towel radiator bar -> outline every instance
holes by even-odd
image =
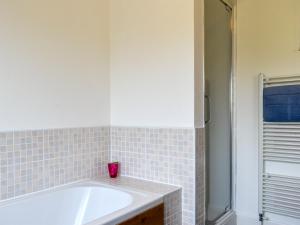
[[[300,84],[300,75],[282,76],[271,77],[267,77],[262,74],[259,76],[263,76],[263,83],[264,87],[278,86],[287,85],[293,85]]]
[[[300,75],[273,77],[267,77],[261,74],[259,77],[259,88],[260,92],[259,97],[259,210],[260,220],[263,225],[265,220],[271,220],[272,214],[298,219],[300,225],[300,170],[299,173],[299,177],[275,174],[268,171],[266,163],[278,163],[292,165],[296,164],[300,166],[300,122],[282,123],[284,122],[264,122],[263,117],[263,92],[264,88],[268,87],[290,85],[300,85]]]

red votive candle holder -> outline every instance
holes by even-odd
[[[112,163],[108,163],[108,168],[109,176],[112,178],[116,178],[118,175],[119,166],[119,162],[110,162]]]

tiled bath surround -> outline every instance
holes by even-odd
[[[190,225],[195,224],[196,218],[196,203],[195,199],[196,187],[196,181],[195,138],[195,129],[191,128],[140,128],[118,127],[111,127],[111,154],[112,160],[121,162],[121,172],[123,175],[159,182],[182,186],[182,190],[183,202],[182,207],[183,211],[182,220],[184,225]]]
[[[203,225],[205,224],[205,208],[206,198],[205,200],[206,192],[206,184],[205,186],[206,177],[205,172],[206,174],[205,153],[205,129],[203,128],[196,128],[195,131],[195,139],[196,143],[195,147],[196,157],[195,156],[196,162],[196,184],[195,182],[196,188],[196,192],[195,196],[196,202],[196,209],[195,207],[196,213],[195,212],[196,217],[196,224]]]
[[[0,200],[11,198],[16,196],[41,190],[83,179],[106,173],[106,164],[109,160],[109,127],[93,127],[89,128],[52,129],[42,130],[34,130],[10,132],[0,132]]]
[[[182,198],[178,198],[180,193],[165,197],[166,206],[165,213],[166,225],[192,225],[204,225],[204,205],[205,201],[204,174],[205,169],[204,160],[204,142],[203,129],[183,128],[149,128],[111,127],[94,127],[90,128],[76,128],[18,131],[0,133],[0,200],[10,198],[29,193],[88,178],[107,174],[106,166],[108,161],[121,161],[121,174],[127,176],[158,182],[182,186]]]
[[[182,190],[179,190],[164,197],[164,224],[167,225],[181,225],[182,223]]]

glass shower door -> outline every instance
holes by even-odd
[[[205,0],[205,71],[206,89],[205,93],[206,113],[206,172],[206,181],[207,191],[206,196],[207,224],[212,224],[226,212],[231,209],[231,122],[231,76],[232,54],[231,14],[231,10],[219,0]]]

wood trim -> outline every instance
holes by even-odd
[[[119,224],[120,225],[164,225],[164,204],[161,204],[140,214],[126,221]]]

